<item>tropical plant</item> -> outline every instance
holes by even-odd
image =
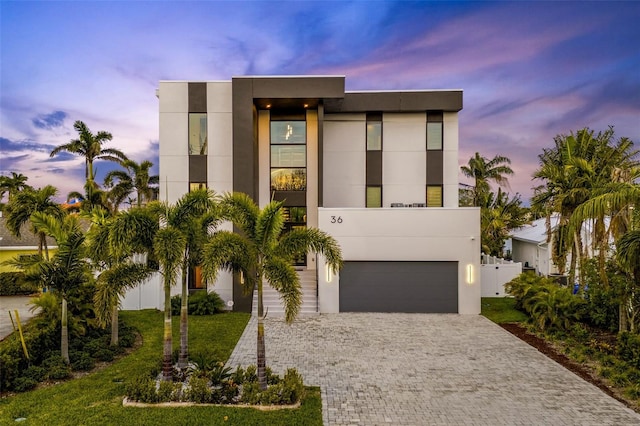
[[[504,242],[509,236],[510,231],[523,225],[527,222],[527,209],[522,207],[519,194],[511,198],[499,188],[497,193],[490,192],[487,196],[483,198],[481,206],[481,240],[482,251],[493,256],[502,256],[503,252]]]
[[[104,182],[106,187],[111,188],[111,192],[117,194],[121,202],[131,194],[136,191],[136,203],[139,208],[143,203],[151,201],[159,183],[159,177],[156,175],[150,175],[150,170],[153,165],[151,161],[145,161],[138,163],[132,160],[124,160],[121,165],[127,170],[114,170],[107,173]]]
[[[214,279],[220,268],[243,273],[245,286],[252,292],[256,288],[258,300],[257,327],[257,366],[259,387],[263,390],[267,388],[264,325],[265,314],[263,304],[263,280],[267,281],[280,294],[284,304],[285,320],[290,323],[296,318],[301,305],[301,290],[299,278],[293,266],[294,259],[310,252],[314,252],[323,254],[329,266],[336,272],[342,265],[341,251],[335,240],[327,234],[315,228],[296,229],[283,234],[284,219],[281,202],[271,202],[261,210],[247,194],[235,193],[224,198],[221,204],[225,213],[242,232],[236,233],[221,230],[213,234],[205,246],[203,272],[206,279]]]
[[[633,158],[636,154],[632,149],[632,143],[625,137],[615,142],[613,128],[597,133],[587,128],[568,135],[559,135],[554,138],[554,147],[543,151],[539,157],[540,167],[534,174],[534,178],[542,180],[543,184],[536,188],[531,206],[547,216],[547,232],[549,241],[553,240],[554,250],[554,261],[561,273],[565,273],[567,255],[571,253],[569,271],[570,282],[574,281],[577,260],[584,261],[586,252],[582,239],[582,227],[586,217],[582,214],[575,215],[581,207],[613,182],[617,170],[627,170],[635,164]],[[606,251],[604,247],[607,243],[608,235],[604,230],[604,214],[591,216],[595,221],[595,235],[602,253]],[[551,217],[555,214],[559,219],[554,231],[551,226]],[[604,256],[600,263],[604,266]]]
[[[188,360],[188,275],[190,271],[202,264],[203,247],[207,237],[215,228],[220,221],[216,207],[217,196],[212,191],[205,189],[200,189],[186,194],[172,206],[160,203],[153,204],[152,209],[167,227],[178,231],[184,239],[184,244],[182,248],[180,268],[181,272],[181,302],[180,325],[180,349],[178,363],[179,368],[187,368]]]
[[[625,303],[627,307],[628,324],[631,332],[635,332],[636,318],[637,314],[640,309],[640,230],[634,230],[626,233],[617,241],[617,261],[624,271],[628,273],[631,279],[632,286],[625,296]]]
[[[504,156],[497,155],[490,160],[476,152],[474,156],[469,160],[467,165],[460,167],[464,176],[474,179],[473,197],[473,206],[479,206],[483,203],[483,199],[488,196],[491,188],[489,182],[492,181],[500,186],[504,186],[508,187],[508,181],[505,175],[513,175],[513,171],[510,166],[511,160]]]
[[[19,173],[11,172],[11,176],[0,176],[0,201],[4,198],[4,194],[7,193],[8,201],[9,202],[15,194],[23,190],[28,189],[33,189],[26,183],[28,179],[25,175]]]
[[[93,262],[93,267],[98,273],[96,280],[96,292],[94,296],[95,311],[98,325],[103,326],[111,325],[111,345],[115,346],[119,344],[118,321],[118,312],[120,300],[128,289],[132,288],[149,277],[153,271],[144,263],[138,263],[133,261],[132,253],[114,249],[109,243],[113,220],[105,215],[104,210],[96,209],[92,214],[92,224],[87,234],[88,246],[88,256]],[[126,246],[131,247],[132,243]]]
[[[59,153],[65,151],[70,153],[79,155],[85,158],[85,174],[87,181],[95,181],[93,163],[96,160],[102,160],[113,161],[119,163],[127,159],[126,155],[119,150],[111,148],[103,148],[102,145],[106,142],[112,140],[112,134],[105,131],[100,131],[94,134],[90,130],[83,121],[78,120],[73,124],[74,129],[78,132],[79,136],[77,139],[73,139],[68,143],[57,147],[50,153],[50,157],[53,157]]]
[[[21,231],[23,227],[27,222],[31,223],[31,232],[38,237],[38,253],[48,259],[49,255],[46,237],[46,232],[35,227],[31,218],[36,213],[43,213],[60,219],[64,214],[62,207],[51,199],[57,194],[57,189],[50,185],[48,185],[43,188],[37,189],[25,189],[15,194],[10,202],[5,206],[6,224],[7,229],[16,237],[21,238]]]
[[[35,228],[46,235],[53,237],[56,241],[58,249],[51,259],[44,258],[40,255],[19,257],[12,262],[13,265],[23,269],[28,279],[38,282],[43,286],[51,289],[61,297],[61,355],[66,363],[70,363],[69,354],[68,323],[67,318],[67,301],[82,285],[90,279],[90,273],[86,258],[85,236],[75,216],[66,216],[62,218],[41,212],[37,212],[31,215],[31,220]]]

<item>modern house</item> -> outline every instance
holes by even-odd
[[[219,193],[244,192],[262,207],[272,200],[283,200],[287,218],[284,230],[302,226],[316,227],[332,235],[341,246],[346,266],[335,276],[326,268],[322,257],[312,254],[296,262],[304,285],[304,306],[314,312],[422,312],[476,314],[480,313],[480,221],[478,208],[458,208],[458,113],[463,107],[461,90],[433,90],[345,92],[345,76],[250,76],[210,82],[161,81],[158,87],[160,139],[160,198],[173,202],[193,188],[207,187]],[[233,301],[233,310],[251,310],[251,297],[243,296],[241,277],[222,272],[216,283],[204,284],[193,270],[190,287],[214,289],[225,301]]]

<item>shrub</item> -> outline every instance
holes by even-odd
[[[76,351],[72,353],[70,351],[71,368],[75,371],[88,371],[92,369],[95,365],[95,361],[88,353]]]
[[[207,403],[212,401],[212,391],[207,378],[201,377],[191,377],[189,381],[189,385],[185,393],[185,398],[186,400],[198,403]]]
[[[71,370],[70,366],[66,363],[60,355],[53,355],[45,360],[42,365],[47,371],[46,377],[50,380],[62,380],[68,378],[71,374]]]
[[[32,389],[36,387],[38,383],[38,381],[32,378],[28,377],[19,377],[14,381],[12,390],[19,392],[24,392]]]
[[[0,272],[0,296],[27,295],[38,292],[40,289],[33,283],[26,281],[24,272]]]
[[[629,398],[637,400],[638,399],[640,399],[640,385],[636,383],[636,384],[630,386],[625,389],[624,394],[626,396]]]
[[[108,362],[113,361],[114,357],[115,357],[114,352],[114,351],[106,347],[103,347],[94,353],[95,358],[101,361]]]
[[[585,294],[587,303],[585,307],[585,320],[590,323],[598,327],[614,331],[618,330],[619,312],[619,303],[620,297],[618,288],[622,285],[620,274],[616,273],[617,269],[612,262],[608,262],[606,268],[606,276],[608,280],[608,284],[603,283],[602,277],[598,271],[598,262],[596,258],[587,260],[584,264],[584,269],[585,283],[589,290]]]
[[[135,401],[146,403],[156,403],[158,398],[157,396],[155,380],[150,377],[143,375],[135,377],[125,385],[125,389],[129,399]]]
[[[241,397],[241,401],[250,404],[273,405],[283,405],[296,403],[302,397],[304,390],[304,385],[301,377],[296,369],[288,369],[283,379],[276,384],[269,386],[265,391],[261,391],[257,382],[244,382]]]
[[[217,293],[213,292],[208,293],[207,291],[198,291],[188,297],[188,310],[190,315],[210,315],[223,312],[225,308],[224,302]],[[180,315],[181,303],[181,295],[177,295],[171,298],[171,303],[172,315],[176,316]]]
[[[30,366],[23,372],[22,376],[25,378],[29,378],[34,380],[38,382],[42,381],[46,377],[46,373],[47,373],[45,368],[33,365],[31,366]]]
[[[573,320],[579,320],[585,303],[582,297],[574,295],[569,288],[559,286],[551,279],[523,273],[505,285],[505,290],[516,298],[516,306],[526,311],[531,317],[536,327],[543,331],[549,329],[559,331],[569,330]]]
[[[617,350],[619,357],[635,368],[640,369],[640,335],[627,332],[623,332],[618,335]]]
[[[168,402],[177,399],[179,399],[178,396],[179,389],[181,388],[181,383],[175,383],[168,381],[161,381],[157,389],[157,402]]]

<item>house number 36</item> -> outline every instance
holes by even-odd
[[[342,217],[340,216],[331,216],[331,222],[332,224],[335,223],[341,224],[343,221]]]

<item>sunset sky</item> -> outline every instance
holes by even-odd
[[[464,108],[460,113],[460,164],[466,163],[476,150],[489,159],[498,153],[512,159],[515,176],[511,178],[511,193],[519,192],[527,203],[536,182],[531,180],[542,148],[552,146],[554,136],[587,127],[598,131],[614,125],[616,136],[626,136],[640,144],[640,2],[384,2],[380,1],[324,2],[102,1],[98,2],[0,1],[0,174],[24,173],[33,187],[52,184],[60,189],[60,201],[72,190],[82,191],[85,164],[80,157],[64,154],[49,159],[49,151],[77,136],[72,127],[74,120],[83,120],[93,132],[106,130],[115,136],[109,147],[119,148],[135,160],[158,162],[158,101],[154,93],[159,80],[226,80],[239,75],[346,75],[347,90],[464,89]],[[115,165],[97,161],[99,179]]]

